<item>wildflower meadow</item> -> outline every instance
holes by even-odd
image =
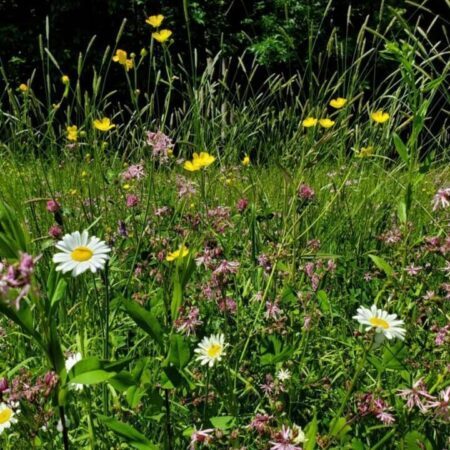
[[[442,1],[442,15],[424,23],[427,4],[416,5],[413,17],[392,8],[388,26],[377,26],[377,16],[366,18],[352,45],[337,36],[342,30],[310,27],[303,62],[291,70],[286,63],[268,66],[254,54],[199,54],[191,41],[190,2],[184,0],[184,26],[159,7],[138,18],[148,38],[142,47],[122,38],[128,25],[125,19],[99,58],[89,58],[98,44],[94,38],[62,64],[52,52],[52,23],[47,19],[34,45],[42,63],[18,79],[0,56],[0,448],[6,450],[37,449],[134,449],[145,450],[210,449],[261,450],[365,449],[442,450],[450,448],[450,49],[448,0]],[[174,51],[177,40],[189,44],[188,58]],[[345,20],[352,22],[351,4]]]

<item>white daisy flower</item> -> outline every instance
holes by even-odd
[[[195,350],[198,355],[196,359],[201,362],[202,366],[207,364],[211,367],[217,362],[215,361],[220,361],[225,354],[224,350],[227,344],[224,341],[224,336],[222,333],[217,335],[212,335],[209,337],[204,337]]]
[[[366,327],[366,331],[372,328],[375,328],[376,332],[381,334],[388,339],[398,338],[404,341],[405,329],[401,327],[405,321],[397,319],[397,314],[388,314],[386,311],[379,309],[373,304],[370,309],[363,307],[358,308],[357,313],[353,318]]]
[[[75,364],[79,362],[82,358],[82,357],[81,353],[77,352],[77,353],[70,355],[65,361],[65,368],[67,373],[72,369]],[[83,390],[83,385],[81,384],[73,383],[75,384],[70,384],[72,385],[74,389],[78,391]]]
[[[0,434],[2,434],[4,430],[10,428],[12,424],[13,424],[17,423],[17,419],[15,417],[15,412],[12,407],[3,402],[1,403],[0,404]]]
[[[65,235],[62,240],[56,244],[56,248],[62,251],[53,255],[53,262],[57,265],[56,270],[64,273],[72,271],[72,276],[75,277],[90,269],[93,274],[98,270],[104,268],[105,264],[109,257],[108,253],[112,250],[105,244],[105,242],[94,236],[90,237],[86,230],[81,233],[77,231],[73,233]]]

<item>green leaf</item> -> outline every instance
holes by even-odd
[[[66,281],[62,278],[58,281],[56,288],[51,297],[51,314],[53,313],[57,305],[64,295],[67,287],[67,285]]]
[[[127,358],[122,360],[114,361],[101,360],[96,357],[89,357],[81,360],[74,365],[68,374],[69,381],[81,384],[94,384],[92,383],[87,383],[76,380],[83,379],[84,374],[95,374],[92,376],[102,378],[101,372],[111,374],[111,378],[104,375],[104,381],[114,377],[117,375],[117,384],[121,379],[124,380],[123,372],[120,372],[122,375],[116,374],[126,366],[128,365],[132,358]],[[132,379],[131,374],[129,379]],[[89,375],[86,377],[89,378]]]
[[[173,290],[171,306],[171,315],[172,321],[176,320],[178,316],[180,307],[181,307],[183,298],[183,289],[181,281],[179,274],[178,268],[174,271],[173,280]]]
[[[422,434],[417,431],[411,431],[406,434],[404,438],[405,450],[432,450],[433,447],[430,441]]]
[[[315,414],[311,422],[306,425],[305,430],[305,436],[307,440],[304,444],[303,448],[305,449],[303,450],[314,450],[316,446],[316,439],[318,428],[318,426],[317,415]]]
[[[211,416],[210,421],[214,428],[222,429],[223,430],[227,430],[234,427],[236,421],[235,417],[231,416],[215,416],[217,417],[212,417]]]
[[[88,371],[76,376],[68,381],[72,384],[76,384],[91,385],[101,383],[111,379],[116,375],[116,372],[110,372],[103,370],[94,370],[92,371]]]
[[[102,415],[97,415],[100,422],[119,436],[123,438],[129,444],[140,450],[159,450],[160,447],[154,444],[141,433],[132,426],[119,421],[113,418]]]
[[[397,208],[397,214],[399,221],[403,224],[405,224],[407,220],[407,216],[406,205],[405,201],[402,200],[398,203]]]
[[[181,369],[187,365],[191,357],[190,350],[189,346],[186,340],[181,335],[173,334],[170,338],[170,347],[168,357],[166,362],[174,364],[178,369]]]
[[[29,237],[19,220],[14,209],[5,203],[0,203],[0,259],[18,259],[21,252],[27,252],[29,245]]]
[[[399,155],[405,163],[405,164],[409,165],[409,157],[407,148],[400,137],[395,133],[393,133],[393,141],[396,149]]]
[[[333,420],[330,424],[330,435],[342,441],[351,429],[351,426],[347,424],[347,420],[346,417],[341,417]]]
[[[392,267],[382,258],[375,255],[370,254],[368,255],[377,267],[379,269],[383,271],[386,275],[390,277],[393,275],[394,271]]]
[[[321,290],[317,291],[317,296],[319,303],[321,311],[327,313],[331,312],[331,306],[327,295],[325,291]]]
[[[123,371],[122,371],[118,373],[113,377],[108,380],[108,383],[115,389],[120,392],[124,392],[126,391],[131,387],[135,386],[135,382],[132,376],[129,372]]]
[[[146,332],[163,348],[163,330],[158,320],[152,312],[147,310],[134,301],[130,300],[123,299],[122,303],[130,317],[134,320],[137,325]]]
[[[406,357],[408,353],[408,349],[407,348],[402,341],[397,341],[395,345],[387,345],[385,348],[383,353],[382,364],[385,369],[401,370],[405,369],[405,365],[402,362]]]

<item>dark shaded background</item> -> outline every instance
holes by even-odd
[[[13,87],[30,79],[33,70],[37,68],[32,88],[38,93],[43,89],[43,73],[38,41],[39,34],[46,38],[45,21],[49,18],[50,50],[60,64],[62,72],[74,80],[79,52],[84,52],[93,35],[97,36],[84,68],[90,73],[90,66],[98,67],[107,45],[114,46],[117,34],[123,20],[128,20],[118,47],[138,53],[142,47],[148,47],[152,30],[144,21],[148,15],[161,13],[167,16],[163,26],[172,29],[174,36],[171,52],[175,61],[179,53],[186,63],[190,60],[191,49],[189,45],[185,9],[187,3],[192,47],[198,49],[200,66],[205,63],[207,54],[214,55],[220,50],[225,55],[241,55],[245,50],[244,62],[250,66],[255,56],[262,65],[252,82],[258,87],[270,72],[283,73],[288,75],[298,70],[303,71],[308,61],[308,36],[312,35],[316,41],[314,56],[325,50],[331,30],[336,30],[338,40],[345,44],[346,54],[351,59],[358,33],[367,16],[371,27],[384,30],[396,12],[401,14],[407,24],[413,27],[419,17],[424,29],[438,14],[442,14],[429,38],[434,42],[446,42],[447,17],[450,10],[443,0],[427,0],[425,8],[420,9],[404,0],[356,0],[352,1],[334,0],[326,13],[328,0],[184,0],[34,0],[0,0],[0,61]],[[364,94],[371,97],[370,87],[383,80],[392,69],[389,61],[377,60],[376,70],[371,66],[366,76],[369,82]],[[127,93],[122,69],[109,72],[106,89],[119,89],[116,99],[121,100],[121,92]],[[337,62],[332,58],[327,62],[326,73],[321,73],[322,80],[335,71]],[[402,36],[402,29],[393,27],[388,37],[397,40]],[[61,74],[52,69],[53,81],[57,82]],[[84,77],[80,83],[90,85],[92,77]],[[238,72],[233,70],[234,61],[229,62],[230,73]],[[4,82],[0,75],[0,89]],[[441,109],[438,98],[436,108]],[[236,78],[231,82],[241,82]]]

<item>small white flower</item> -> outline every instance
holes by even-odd
[[[292,430],[293,432],[293,436],[295,436],[292,441],[293,441],[294,444],[301,444],[307,441],[308,441],[304,432],[302,428],[299,426],[295,424],[293,424]]]
[[[202,366],[207,364],[211,367],[218,361],[220,361],[225,354],[224,350],[227,344],[224,343],[224,334],[219,334],[217,335],[212,335],[209,337],[204,337],[195,350],[198,355],[197,360],[201,362]]]
[[[76,277],[89,269],[93,273],[104,268],[106,262],[109,258],[108,254],[111,250],[105,243],[95,236],[90,237],[86,230],[81,233],[77,231],[73,233],[65,235],[62,240],[56,244],[56,248],[62,251],[53,255],[53,262],[57,265],[56,270],[64,273],[72,271],[72,276]]]
[[[74,365],[82,359],[82,356],[80,352],[73,354],[68,357],[65,362],[65,368],[67,373],[72,369]],[[79,391],[83,390],[83,386],[84,385],[75,383],[76,384],[71,384],[75,390]]]
[[[276,375],[277,379],[283,382],[289,380],[291,377],[291,372],[287,369],[280,369],[277,373]]]
[[[357,313],[353,318],[366,327],[366,331],[372,328],[375,328],[376,332],[383,335],[385,337],[390,340],[396,338],[403,340],[406,331],[402,326],[405,321],[397,319],[397,314],[389,314],[385,311],[379,309],[373,304],[370,309],[363,307],[358,308]]]
[[[12,424],[13,424],[17,423],[17,419],[15,418],[15,414],[16,414],[12,406],[6,404],[2,402],[1,404],[0,402],[0,434],[2,434],[4,430],[10,428]]]
[[[61,419],[59,419],[57,423],[57,424],[56,428],[58,432],[62,433],[63,432],[63,428]],[[70,424],[69,418],[65,417],[65,422],[66,428],[69,428]]]

